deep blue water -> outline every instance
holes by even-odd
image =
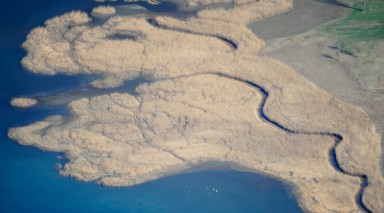
[[[20,61],[25,53],[20,47],[26,36],[31,29],[44,23],[46,19],[74,9],[89,11],[96,4],[90,0],[9,0],[1,2],[0,13],[0,144],[0,212],[141,212],[301,212],[294,198],[290,193],[290,189],[279,181],[254,174],[227,170],[211,171],[203,171],[164,178],[132,187],[122,188],[103,187],[92,183],[79,182],[71,178],[61,177],[55,167],[59,153],[44,152],[32,147],[21,146],[7,138],[7,129],[10,127],[28,124],[55,113],[65,113],[64,109],[57,106],[44,106],[28,109],[18,109],[8,106],[11,97],[24,95],[55,94],[75,88],[83,88],[89,80],[83,76],[46,76],[32,74],[23,70],[20,65]],[[171,10],[176,8],[171,4]],[[162,6],[159,10],[165,10]]]

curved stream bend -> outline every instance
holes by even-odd
[[[214,73],[203,73],[187,75],[183,75],[176,77],[170,79],[184,78],[201,75],[213,75],[233,80],[246,84],[258,90],[263,96],[258,112],[260,117],[267,122],[268,122],[282,130],[292,134],[313,135],[319,135],[332,137],[335,139],[335,143],[333,147],[329,151],[329,159],[330,163],[336,171],[341,173],[347,175],[355,177],[359,177],[361,181],[361,186],[359,191],[356,195],[356,202],[361,209],[366,212],[371,213],[373,212],[366,207],[362,200],[365,188],[367,187],[369,182],[368,177],[364,174],[352,174],[344,170],[340,165],[337,159],[336,150],[337,146],[341,143],[343,139],[342,135],[336,133],[320,132],[309,132],[293,130],[289,128],[284,126],[266,115],[264,111],[266,101],[269,95],[268,91],[259,85],[258,85],[251,81],[247,80],[234,76],[219,72]]]
[[[356,203],[360,206],[363,211],[371,213],[372,211],[365,206],[362,200],[364,192],[364,190],[368,185],[368,179],[366,175],[362,174],[352,174],[344,170],[340,165],[337,159],[336,150],[337,146],[341,143],[343,139],[342,135],[336,133],[318,132],[310,132],[296,131],[284,126],[276,121],[268,117],[264,112],[265,106],[266,101],[269,95],[268,91],[262,87],[250,81],[233,76],[230,76],[226,74],[221,73],[217,73],[217,75],[235,80],[246,84],[255,88],[260,91],[263,95],[263,99],[260,106],[259,110],[258,110],[260,117],[271,123],[277,127],[283,130],[293,134],[314,135],[322,135],[329,136],[335,138],[335,144],[329,152],[330,160],[330,164],[334,167],[336,171],[350,176],[359,177],[361,180],[361,187],[359,191],[356,196]]]

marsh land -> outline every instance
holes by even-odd
[[[95,8],[92,12],[72,11],[50,19],[30,32],[22,46],[27,52],[21,63],[28,72],[46,75],[74,75],[93,76],[85,95],[70,95],[66,92],[51,96],[38,96],[37,100],[18,97],[13,105],[20,106],[44,105],[45,101],[67,104],[68,114],[55,114],[34,123],[9,129],[8,136],[20,144],[37,147],[43,150],[64,153],[68,161],[58,166],[60,174],[81,180],[116,187],[130,186],[161,178],[210,161],[225,162],[236,168],[277,178],[291,185],[302,209],[309,212],[381,212],[384,208],[384,183],[382,163],[382,141],[384,129],[383,90],[382,54],[384,50],[382,37],[383,18],[380,12],[384,7],[381,2],[374,0],[367,1],[366,11],[360,11],[357,4],[315,0],[259,0],[216,1],[206,0],[176,1],[177,12],[163,13],[142,12],[123,14],[130,9],[103,5]],[[136,79],[146,79],[137,84],[134,90],[124,91],[125,83]],[[145,4],[162,6],[152,1]]]

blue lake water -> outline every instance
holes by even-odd
[[[89,0],[13,0],[1,2],[0,11],[0,143],[0,212],[151,212],[301,212],[294,197],[291,195],[289,187],[276,180],[251,173],[226,170],[203,171],[172,176],[132,187],[118,188],[105,187],[92,183],[85,183],[69,178],[60,176],[55,166],[59,154],[44,152],[32,147],[21,146],[7,138],[7,129],[10,127],[28,124],[55,113],[65,113],[64,107],[56,106],[44,106],[28,109],[17,109],[9,106],[9,101],[12,97],[26,95],[34,96],[44,94],[54,94],[66,91],[69,89],[85,87],[89,79],[83,76],[46,76],[32,74],[23,70],[20,65],[20,61],[25,53],[20,47],[26,36],[31,29],[44,23],[46,19],[74,9],[81,9],[89,12],[96,3]]]

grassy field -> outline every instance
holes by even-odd
[[[349,43],[350,42],[371,41],[384,39],[384,1],[380,0],[366,0],[366,7],[365,11],[361,11],[362,6],[361,3],[355,3],[355,8],[359,8],[352,11],[350,15],[343,19],[339,21],[331,23],[322,27],[322,30],[326,32],[334,35],[344,40]]]
[[[377,42],[381,42],[384,41],[384,1],[380,0],[366,0],[366,4],[365,11],[361,11],[362,4],[357,2],[354,5],[354,10],[345,18],[335,22],[330,23],[320,27],[320,31],[325,33],[338,40],[336,46],[344,51],[353,55],[367,56],[371,55],[368,52],[375,49]]]

